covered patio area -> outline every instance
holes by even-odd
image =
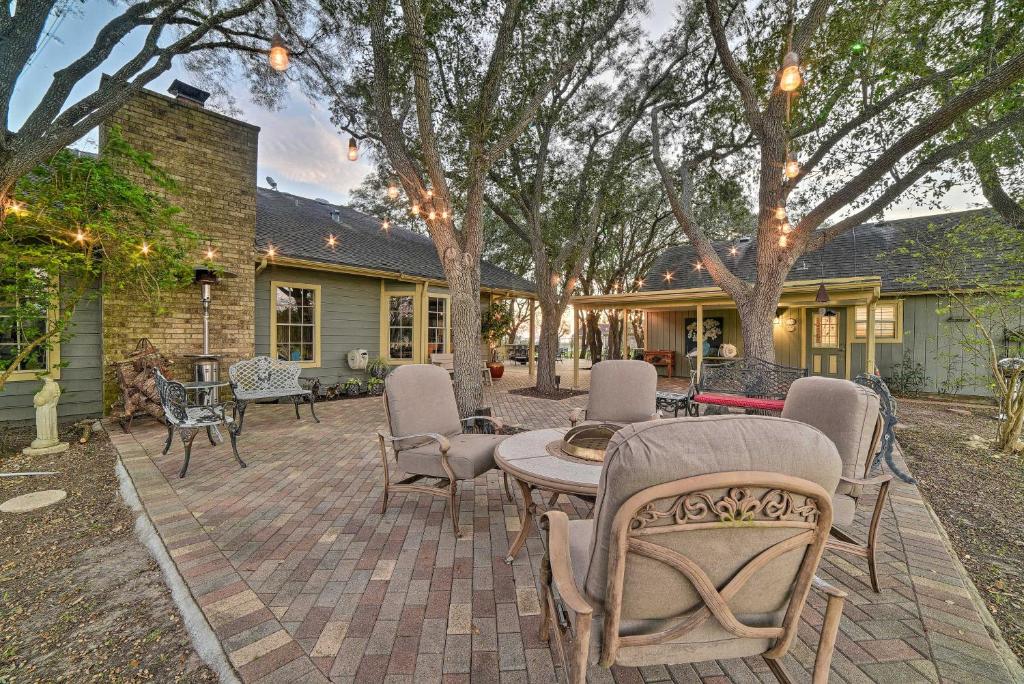
[[[251,406],[239,447],[250,467],[240,470],[225,448],[197,442],[187,478],[177,478],[182,456],[178,443],[163,457],[164,428],[140,422],[131,435],[112,427],[111,436],[127,473],[188,591],[240,680],[250,682],[555,682],[558,674],[550,650],[538,637],[540,618],[538,586],[543,544],[535,532],[510,566],[503,559],[519,527],[518,503],[505,500],[497,470],[464,485],[458,495],[464,538],[455,539],[442,502],[432,496],[396,495],[384,516],[380,512],[382,472],[374,431],[386,425],[380,399],[362,398],[318,404],[321,423],[295,419],[290,405]],[[818,574],[849,593],[833,664],[833,681],[862,682],[1013,681],[985,625],[985,614],[916,486],[898,483],[891,492],[882,523],[881,594],[872,592],[864,566],[856,560],[828,552]],[[774,682],[760,657],[690,666],[590,669],[591,682]],[[586,403],[586,395],[556,402],[509,393],[532,384],[526,368],[509,367],[504,378],[484,390],[494,413],[529,428],[568,425],[569,411]],[[808,681],[824,608],[824,597],[813,593],[786,667]],[[572,517],[589,516],[589,504],[563,496],[557,505]],[[864,530],[872,502],[861,502],[856,531]],[[577,384],[587,388],[589,373],[582,371]]]
[[[780,364],[808,370],[809,374],[849,379],[863,372],[873,372],[875,367],[876,311],[881,285],[879,276],[792,281],[785,284],[774,322],[775,361]],[[627,320],[631,312],[644,312],[644,352],[662,362],[658,373],[664,376],[689,378],[692,372],[698,372],[703,362],[723,361],[723,345],[735,347],[735,358],[743,358],[743,343],[739,316],[734,302],[717,286],[576,297],[571,301],[574,308],[574,350],[581,345],[581,316],[592,310],[618,311],[620,320]],[[627,358],[626,339],[624,335],[621,358]],[[579,383],[578,363],[574,368],[574,382]],[[818,301],[823,286],[828,300]]]

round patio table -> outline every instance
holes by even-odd
[[[596,497],[602,464],[573,457],[562,452],[559,445],[568,428],[555,428],[530,431],[514,435],[499,443],[495,451],[495,459],[497,466],[515,480],[523,496],[523,507],[520,514],[521,527],[507,554],[506,562],[510,564],[523,546],[532,529],[537,508],[530,491],[536,489],[557,495],[566,494],[589,498]]]

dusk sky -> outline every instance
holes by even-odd
[[[261,127],[257,176],[260,185],[266,185],[265,177],[269,175],[278,182],[280,190],[310,197],[322,197],[333,202],[346,203],[351,189],[358,185],[372,167],[365,155],[356,163],[348,161],[346,155],[347,136],[336,129],[330,121],[326,104],[309,101],[296,85],[280,110],[272,111],[251,102],[246,85],[240,82],[232,91],[241,112],[237,117]],[[89,0],[77,16],[71,16],[51,27],[51,33],[18,84],[12,109],[12,125],[16,130],[51,81],[52,74],[85,52],[93,41],[99,28],[124,8],[119,4]],[[107,61],[76,88],[70,101],[75,101],[95,87],[103,71],[111,72],[136,50],[141,40],[141,33],[137,31],[116,50]],[[676,3],[668,0],[652,0],[650,12],[644,23],[649,33],[659,34],[670,25]],[[976,206],[983,200],[975,189],[957,187],[946,196],[943,210],[953,210]],[[149,89],[164,93],[175,77],[187,82],[194,79],[179,63],[171,71],[148,85]],[[935,212],[906,202],[892,207],[885,215],[891,218]],[[95,149],[97,136],[94,132],[76,146]]]

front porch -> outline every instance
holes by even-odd
[[[773,325],[776,363],[807,370],[809,374],[849,379],[863,372],[875,372],[876,309],[881,287],[880,277],[837,278],[786,282]],[[739,315],[734,302],[718,287],[696,288],[655,290],[631,293],[577,297],[572,300],[574,311],[574,350],[580,345],[580,317],[589,310],[616,310],[621,320],[627,320],[631,312],[644,312],[644,351],[669,351],[674,357],[670,373],[667,367],[659,367],[659,375],[688,378],[705,363],[722,360],[722,345],[733,345],[736,359],[744,355]],[[827,294],[827,302],[817,301],[823,285]],[[623,336],[622,358],[628,358],[625,340],[629,336]],[[579,382],[578,369],[574,368],[574,381]]]
[[[374,431],[385,424],[380,398],[362,398],[319,404],[320,424],[295,419],[290,405],[251,406],[240,448],[250,467],[239,471],[226,448],[197,443],[188,477],[176,478],[182,455],[178,444],[161,456],[165,430],[155,422],[139,423],[131,436],[114,427],[110,434],[145,509],[222,650],[243,681],[432,682],[518,682],[542,684],[556,681],[555,659],[539,637],[538,581],[544,546],[535,532],[511,566],[502,560],[519,527],[518,503],[505,500],[497,471],[464,484],[458,497],[465,538],[454,539],[443,502],[430,496],[396,495],[386,514],[380,515],[381,468]],[[984,606],[976,602],[916,486],[896,483],[886,506],[881,531],[881,594],[873,593],[861,561],[827,552],[818,574],[850,593],[833,662],[835,681],[860,682],[1013,681],[981,619]],[[670,667],[590,669],[591,682],[773,682],[762,658]],[[532,428],[567,425],[570,410],[586,404],[586,395],[560,401],[523,397],[509,392],[533,384],[526,368],[509,366],[503,378],[485,389],[485,402],[508,421]],[[813,592],[797,640],[786,659],[787,668],[808,680],[825,601]],[[588,517],[590,505],[564,496],[557,504],[572,517]],[[862,534],[872,502],[863,501],[856,526]],[[680,382],[661,381],[658,389],[679,388]],[[579,385],[587,387],[590,372],[579,373]]]

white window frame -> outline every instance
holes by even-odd
[[[302,368],[319,368],[321,364],[321,344],[322,326],[321,322],[322,290],[320,284],[280,281],[272,281],[270,285],[270,334],[269,355],[273,358],[278,358],[277,337],[277,293],[279,288],[307,289],[313,292],[314,299],[313,350],[313,359],[296,361]]]
[[[876,317],[875,326],[875,343],[880,344],[892,344],[903,343],[903,300],[882,300],[875,304]],[[867,305],[854,306],[854,340],[866,343]],[[894,334],[890,336],[879,335],[878,320],[879,307],[893,307],[893,326]],[[864,325],[864,335],[858,334],[858,325]]]

